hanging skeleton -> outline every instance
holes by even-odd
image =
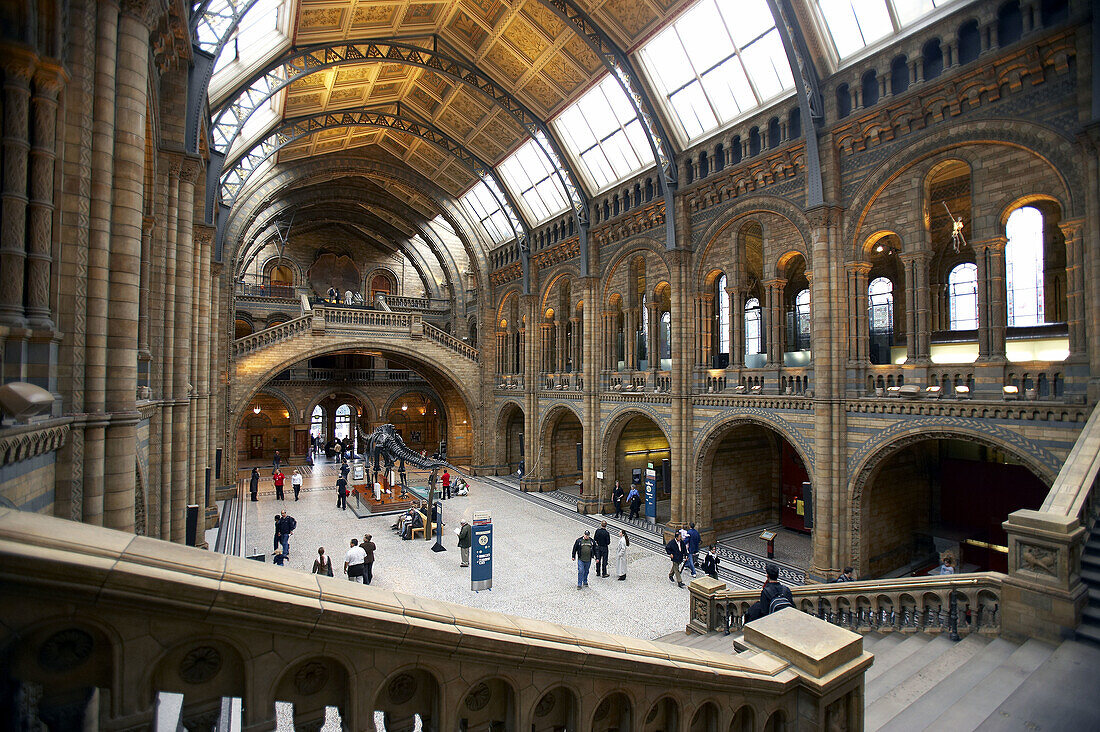
[[[945,202],[943,204],[952,222],[951,240],[953,248],[956,253],[963,247],[968,246],[963,232],[964,223],[961,216],[957,217],[954,216]]]

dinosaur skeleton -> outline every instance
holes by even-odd
[[[388,476],[396,465],[400,483],[407,488],[407,479],[405,469],[406,463],[420,469],[431,470],[446,468],[461,475],[459,470],[444,460],[423,457],[405,445],[393,424],[385,424],[377,427],[369,436],[365,436],[367,447],[367,457],[375,474],[382,469]]]

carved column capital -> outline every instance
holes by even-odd
[[[6,85],[10,82],[15,82],[22,86],[28,86],[34,74],[38,61],[38,56],[31,50],[21,45],[3,44],[0,47],[0,67],[3,71]]]
[[[166,8],[166,4],[161,0],[121,0],[119,7],[120,14],[134,19],[151,32],[157,25]]]
[[[190,156],[183,156],[183,160],[180,173],[181,179],[189,183],[194,184],[198,179],[203,167],[201,159]]]
[[[36,95],[55,101],[70,77],[63,67],[53,62],[41,62],[33,74],[33,79]]]

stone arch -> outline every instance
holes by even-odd
[[[347,393],[356,397],[363,405],[371,410],[372,421],[379,419],[375,403],[365,392],[358,388],[350,385],[340,385],[342,386],[328,388],[321,391],[309,402],[304,413],[304,419],[309,420],[315,408],[324,400],[338,393]]]
[[[667,251],[662,243],[650,237],[639,237],[632,241],[630,246],[626,247],[609,260],[603,269],[601,276],[601,289],[605,292],[605,297],[611,294],[609,290],[609,284],[620,266],[628,263],[641,253],[652,253],[659,259],[664,269],[664,279],[671,276],[672,268],[668,259]],[[651,275],[661,277],[656,273],[647,273],[647,278]]]
[[[548,718],[564,722],[563,726],[569,729],[579,729],[583,695],[572,684],[561,678],[555,685],[539,694],[535,695],[522,718],[534,720],[533,724],[538,725],[541,720]],[[569,695],[568,702],[571,709],[571,714],[561,715],[561,708],[562,702],[557,696],[556,692],[563,692]],[[555,695],[552,702],[548,704],[544,702],[551,693]],[[562,721],[561,716],[572,717]]]
[[[361,726],[355,723],[355,705],[351,697],[351,681],[354,675],[347,660],[328,655],[308,654],[302,657],[286,660],[286,670],[275,679],[264,702],[272,708],[277,701],[294,703],[295,725],[302,727],[323,721],[326,707],[333,706],[340,708],[342,721],[348,728],[355,729]]]
[[[811,261],[806,252],[796,246],[792,246],[787,248],[784,252],[777,257],[774,267],[773,276],[785,279],[788,277],[790,265],[794,262],[797,257],[801,257],[805,264],[806,270],[810,270]]]
[[[143,704],[154,705],[158,691],[164,691],[184,694],[184,721],[192,714],[207,714],[218,709],[222,697],[247,698],[247,684],[244,659],[248,656],[233,638],[219,634],[181,640],[163,651],[149,665],[153,670],[142,693]]]
[[[611,691],[604,695],[595,706],[592,713],[590,729],[596,732],[604,732],[609,729],[635,729],[636,725],[635,720],[638,701],[634,697],[630,687],[625,687]]]
[[[727,233],[735,237],[742,223],[741,219],[748,219],[761,214],[773,214],[785,219],[795,227],[801,236],[803,243],[811,241],[809,225],[805,215],[799,207],[782,197],[771,195],[756,195],[745,199],[736,199],[732,205],[728,205],[703,232],[699,240],[705,243],[696,256],[696,268],[702,267],[707,260],[710,250],[719,239],[720,235]],[[764,222],[756,221],[762,225],[766,239],[768,230]]]
[[[902,251],[904,251],[904,239],[895,231],[887,229],[881,229],[872,233],[866,237],[861,245],[857,245],[857,261],[870,261],[874,246],[887,237],[894,236],[902,245]]]
[[[373,300],[372,294],[373,288],[373,284],[376,277],[381,276],[386,280],[390,288],[390,294],[394,296],[401,296],[401,285],[395,273],[387,267],[383,267],[379,266],[369,270],[363,278],[361,291],[364,293],[365,299]]]
[[[555,463],[555,447],[553,438],[558,428],[566,417],[571,415],[580,427],[580,441],[584,442],[583,416],[573,405],[560,402],[549,408],[539,419],[537,435],[538,439],[538,454],[536,460],[527,464],[527,471],[540,477],[545,475],[547,480],[552,481],[553,488],[560,488],[559,478],[567,478],[580,471],[574,469],[575,459],[566,459],[562,466]],[[565,466],[569,467],[563,472]]]
[[[418,386],[416,387],[409,387],[400,390],[396,390],[387,400],[379,412],[383,421],[398,399],[411,395],[418,394],[423,396],[434,404],[449,421],[449,417],[444,402],[439,394],[432,388],[425,386]]]
[[[481,720],[491,719],[491,715],[501,715],[505,722],[505,729],[515,729],[517,724],[518,694],[512,681],[502,675],[489,675],[472,682],[466,692],[461,698],[455,713],[455,719],[466,718],[476,720],[468,723],[470,729],[489,728]]]
[[[631,419],[636,416],[645,416],[655,423],[668,440],[670,427],[664,417],[657,411],[648,406],[632,404],[622,406],[614,411],[605,419],[601,419],[603,426],[601,437],[601,453],[606,457],[610,439],[614,436],[616,440],[623,426]],[[670,446],[673,441],[669,440]]]
[[[1008,219],[1011,214],[1018,209],[1028,206],[1033,206],[1038,203],[1048,203],[1057,206],[1060,212],[1064,210],[1063,203],[1055,197],[1045,193],[1038,193],[1021,196],[1011,201],[1003,207],[999,213],[998,218],[1000,226],[1000,231],[1004,231],[1007,226]]]
[[[857,567],[862,566],[862,517],[864,492],[867,485],[877,473],[879,467],[906,447],[930,440],[961,440],[975,442],[1011,454],[1050,488],[1063,462],[1035,443],[1005,428],[986,424],[977,425],[969,420],[947,417],[908,420],[897,423],[882,431],[866,442],[848,459],[849,488],[848,492],[849,518],[850,564]]]
[[[650,705],[650,707],[642,721],[642,729],[647,732],[651,729],[651,725],[656,724],[652,729],[658,730],[683,728],[683,717],[682,705],[677,697],[669,693],[664,693]],[[658,722],[658,716],[664,713],[664,719]]]
[[[269,257],[260,264],[259,269],[266,281],[270,282],[270,276],[276,266],[282,266],[288,268],[292,274],[292,279],[291,286],[298,286],[303,282],[304,276],[298,263],[287,257],[281,257],[277,255]]]
[[[381,711],[388,715],[394,712],[399,718],[395,720],[387,717],[386,729],[414,730],[413,717],[426,708],[433,721],[432,729],[439,729],[444,700],[438,671],[430,666],[420,663],[403,665],[391,671],[379,685],[374,695],[369,712],[372,716],[374,711]],[[373,719],[368,719],[367,723],[373,726]],[[386,697],[384,704],[382,698],[384,693]]]
[[[497,428],[494,433],[496,435],[495,458],[494,462],[498,469],[503,468],[505,474],[513,473],[512,467],[514,463],[517,467],[521,459],[522,447],[522,441],[516,446],[520,449],[514,451],[510,449],[511,443],[511,437],[508,430],[514,416],[518,411],[522,430],[525,423],[525,413],[522,403],[515,399],[506,399],[499,406],[494,424]]]
[[[848,210],[859,213],[847,219],[842,240],[858,247],[857,235],[875,198],[892,182],[911,170],[914,165],[935,155],[949,151],[956,157],[963,155],[962,149],[969,145],[986,144],[1000,144],[1025,150],[1047,163],[1062,183],[1066,203],[1063,207],[1064,215],[1071,217],[1079,215],[1082,206],[1081,195],[1074,195],[1072,191],[1085,191],[1084,173],[1077,159],[1077,149],[1072,143],[1048,128],[1019,120],[1010,129],[995,121],[976,121],[963,123],[929,136],[911,145],[904,146],[887,158],[863,181],[849,200]]]
[[[571,266],[567,266],[559,269],[548,279],[543,287],[539,300],[541,304],[539,310],[544,310],[548,307],[553,307],[549,302],[551,294],[559,283],[566,279],[571,283],[580,279],[580,274],[578,268]]]
[[[276,399],[282,403],[290,415],[290,419],[292,423],[298,421],[300,415],[292,399],[282,390],[274,386],[269,381],[257,394],[266,394]]]

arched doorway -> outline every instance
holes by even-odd
[[[671,519],[671,453],[668,438],[659,426],[648,416],[642,414],[626,415],[618,429],[613,423],[609,436],[606,455],[609,468],[605,484],[612,487],[617,479],[628,493],[632,484],[636,485],[644,500],[646,471],[653,469],[656,486],[656,521],[661,524]]]
[[[566,407],[557,407],[548,414],[543,431],[543,439],[540,451],[540,469],[543,476],[548,476],[549,482],[544,484],[547,490],[555,490],[564,489],[576,491],[578,482],[581,478],[581,448],[583,437],[583,428],[576,414]]]
[[[702,494],[710,497],[710,523],[718,535],[753,527],[778,525],[801,532],[809,532],[806,523],[807,508],[802,484],[810,480],[800,454],[780,433],[766,426],[751,422],[734,422],[718,432],[702,454],[699,466]]]
[[[532,732],[556,732],[560,730],[566,730],[577,729],[577,712],[578,704],[576,696],[571,690],[563,686],[559,686],[546,692],[539,700],[534,709],[532,723]]]
[[[499,448],[499,462],[501,474],[510,475],[516,474],[524,464],[524,415],[522,410],[517,404],[508,404],[501,413],[498,432]]]
[[[617,732],[633,729],[633,711],[631,701],[624,692],[613,692],[603,699],[597,706],[593,714],[591,729],[595,732]]]
[[[929,437],[894,447],[873,467],[852,502],[856,514],[853,533],[854,551],[861,576],[871,577],[923,574],[938,566],[943,553],[950,551],[961,571],[1007,571],[1007,537],[1001,525],[1012,511],[1023,509],[1039,509],[1048,492],[1048,485],[1016,454],[970,439]]]
[[[392,402],[385,416],[385,421],[393,424],[407,446],[414,451],[425,451],[430,455],[439,452],[446,433],[445,426],[446,417],[439,404],[429,395],[419,392],[410,392],[397,397]]]
[[[246,409],[238,425],[236,445],[238,462],[270,462],[278,449],[285,464],[290,456],[292,425],[290,410],[282,400],[270,394],[260,393],[253,398]]]

